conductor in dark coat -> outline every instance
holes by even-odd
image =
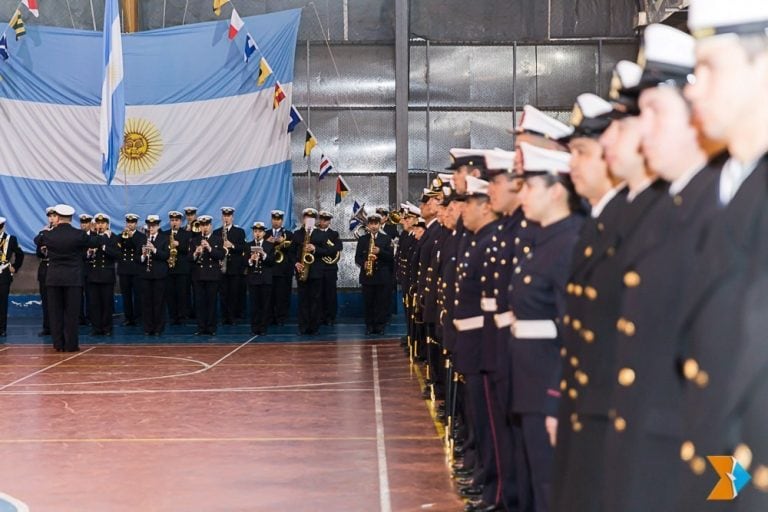
[[[81,302],[83,277],[83,254],[85,249],[99,246],[98,238],[72,226],[71,221],[75,211],[72,206],[61,204],[54,207],[53,227],[42,232],[35,239],[35,244],[47,247],[50,263],[46,277],[51,333],[54,347],[57,351],[72,352],[79,352],[78,327]]]
[[[382,217],[376,213],[368,217],[368,232],[358,239],[355,256],[355,262],[360,268],[359,281],[362,286],[365,311],[366,334],[382,334],[388,315],[387,309],[380,306],[390,299],[394,253],[392,238],[380,231]]]

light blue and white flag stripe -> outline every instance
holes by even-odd
[[[102,159],[102,171],[106,179],[107,185],[111,184],[116,172],[124,134],[125,112],[124,74],[121,29],[118,0],[107,0],[105,8],[103,33],[104,41],[104,76],[102,86],[102,90],[100,114],[100,147]]]
[[[228,20],[224,20],[123,35],[125,114],[125,127],[135,160],[122,156],[112,186],[105,185],[100,144],[100,105],[104,70],[102,33],[31,25],[22,48],[11,38],[8,51],[15,57],[3,63],[0,84],[0,109],[4,118],[0,127],[0,216],[8,217],[8,226],[28,253],[34,250],[33,239],[45,221],[44,207],[63,202],[74,205],[78,213],[103,211],[111,216],[114,230],[122,229],[124,214],[129,211],[143,215],[177,210],[187,205],[197,205],[200,213],[217,215],[222,204],[236,207],[236,222],[243,225],[259,220],[268,222],[271,209],[285,210],[290,224],[292,196],[289,123],[295,49],[301,10],[293,10],[245,18],[245,27],[269,62],[288,99],[273,111],[273,85],[257,86],[258,58],[243,62],[245,30],[232,42],[227,39]]]

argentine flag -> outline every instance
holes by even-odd
[[[107,0],[105,7],[104,24],[104,76],[102,88],[100,119],[100,145],[102,160],[102,170],[106,178],[107,185],[111,184],[116,172],[122,144],[125,119],[125,97],[123,83],[124,74],[123,67],[123,55],[118,0]]]
[[[77,213],[105,212],[111,217],[114,232],[122,229],[126,211],[141,215],[178,210],[191,203],[199,208],[198,213],[218,216],[221,205],[236,207],[236,223],[242,225],[269,221],[271,210],[283,210],[291,219],[292,186],[289,123],[296,42],[301,11],[297,9],[243,18],[244,28],[231,42],[228,38],[229,19],[121,35],[115,0],[107,2],[104,33],[33,25],[22,42],[7,40],[11,57],[0,68],[0,141],[0,212],[26,252],[34,251],[33,238],[45,223],[45,207],[61,203],[73,204]],[[243,60],[246,34],[250,33],[285,92],[286,100],[273,110],[274,88],[272,81],[258,86],[259,59]],[[124,119],[118,111],[125,104]]]

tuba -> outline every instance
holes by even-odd
[[[375,237],[373,233],[371,233],[370,244],[369,242],[368,253],[367,258],[364,264],[364,269],[366,277],[372,277],[374,273],[374,267],[376,259],[376,255],[372,252],[375,247]]]
[[[297,279],[301,282],[306,282],[308,278],[311,265],[313,264],[315,259],[313,254],[308,251],[307,247],[310,243],[311,233],[312,235],[312,229],[308,229],[304,228],[306,232],[302,246],[300,261],[304,266]]]
[[[171,229],[169,239],[169,252],[168,267],[172,270],[175,266],[177,261],[178,255],[178,249],[174,246],[175,238],[173,229]]]

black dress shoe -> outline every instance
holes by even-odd
[[[103,334],[106,336],[113,336],[113,330],[111,329],[105,330]]]
[[[483,487],[479,485],[470,485],[466,486],[461,486],[457,489],[459,493],[464,496],[477,496],[481,495],[483,491]]]
[[[373,333],[373,329],[369,327],[367,327],[365,333],[367,335],[371,335]]]
[[[50,330],[43,330],[38,333],[38,336],[46,336],[50,335]]]
[[[153,333],[149,331],[145,331],[144,334],[146,336],[152,336],[153,334]]]
[[[0,331],[0,337],[6,337],[6,331]]]
[[[208,334],[211,336],[216,336],[216,331],[208,331]]]
[[[153,333],[153,336],[158,337],[160,337],[162,335],[162,331],[157,331]]]
[[[202,336],[208,334],[204,331],[199,330],[194,333],[194,336]]]

